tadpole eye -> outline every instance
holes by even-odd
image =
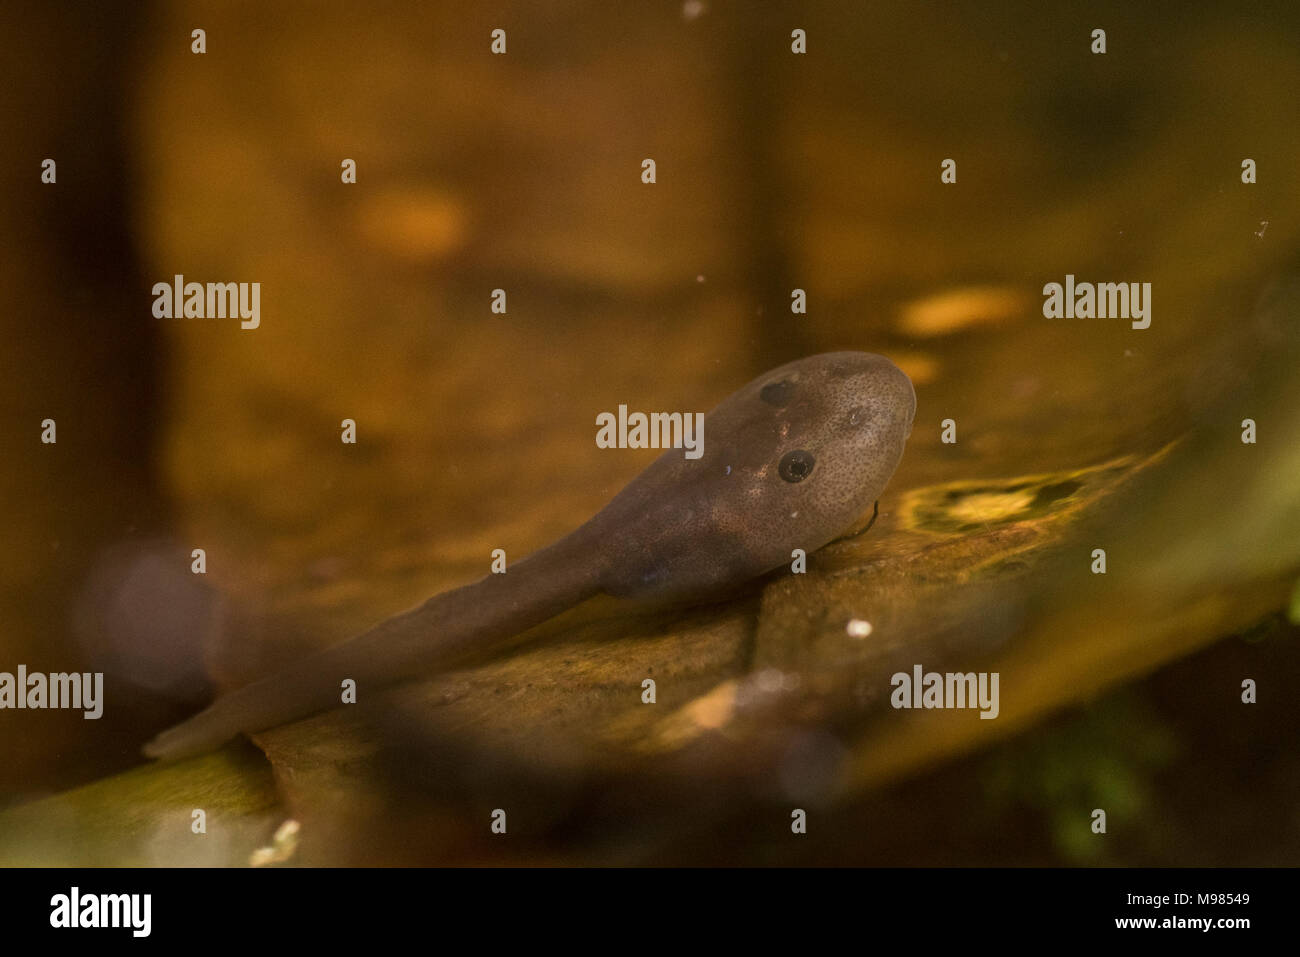
[[[760,400],[778,407],[783,407],[789,402],[793,389],[793,384],[787,380],[783,380],[776,382],[770,383],[762,387],[759,393]]]
[[[806,450],[795,450],[785,454],[780,461],[778,471],[782,479],[790,483],[798,483],[808,477],[813,470],[815,462],[814,456]]]

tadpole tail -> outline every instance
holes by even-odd
[[[600,591],[596,556],[583,547],[576,533],[510,566],[504,574],[492,574],[474,583],[439,594],[414,609],[388,619],[357,636],[330,647],[285,670],[256,681],[218,699],[207,709],[154,737],[142,749],[151,758],[175,759],[207,751],[242,733],[255,733],[342,705],[342,682],[353,679],[358,699],[393,684],[443,668],[474,651],[480,651],[548,619]]]

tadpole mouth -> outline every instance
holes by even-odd
[[[904,381],[907,386],[909,399],[908,410],[906,420],[906,437],[910,437],[913,427],[917,406],[917,401],[915,389],[910,379],[900,370]]]

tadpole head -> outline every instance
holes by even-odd
[[[783,535],[807,535],[807,548],[816,548],[852,527],[880,496],[899,463],[916,414],[916,396],[910,379],[888,358],[868,353],[844,352],[812,356],[781,367],[756,381],[752,389],[755,441],[762,430],[769,468],[759,470],[753,502],[757,520]]]

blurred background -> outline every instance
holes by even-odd
[[[105,713],[5,711],[0,722],[0,858],[7,863],[244,863],[286,817],[303,825],[294,863],[1296,864],[1300,859],[1300,649],[1300,393],[1292,380],[1300,350],[1300,10],[1289,4],[1000,4],[688,3],[176,3],[62,8],[17,0],[5,6],[6,57],[0,58],[0,221],[3,549],[0,553],[0,671],[105,671]],[[597,452],[595,414],[618,407],[705,410],[768,367],[836,348],[890,355],[915,381],[917,426],[871,532],[813,555],[805,581],[778,574],[715,606],[648,613],[597,600],[533,631],[517,651],[187,763],[144,767],[138,745],[217,693],[486,572],[492,548],[519,558],[586,521],[655,454]],[[889,675],[919,662],[933,670],[1000,670],[1002,719],[888,710]],[[1045,320],[1041,289],[1071,273],[1080,280],[1152,283],[1151,328],[1116,320]],[[153,318],[151,285],[178,274],[196,282],[261,282],[261,322]],[[212,840],[198,848],[187,825],[192,806],[213,810]],[[511,843],[493,842],[486,824],[493,808],[511,808]],[[810,809],[809,834],[791,838],[790,808]],[[844,638],[850,617],[874,623],[869,641]],[[1089,573],[1092,548],[1108,549],[1107,576]],[[643,677],[659,682],[658,704],[640,704]],[[1258,704],[1241,704],[1243,679],[1261,683]],[[42,419],[57,420],[57,445],[39,442]],[[338,441],[343,418],[357,421],[357,445]],[[1096,807],[1108,809],[1107,835],[1088,829]],[[790,313],[792,289],[807,291],[807,315]],[[1241,443],[1242,419],[1258,422],[1259,443]],[[207,574],[191,574],[191,549],[206,550]],[[57,160],[57,184],[40,183],[44,158]],[[938,440],[945,418],[957,421],[957,445]],[[339,182],[343,159],[356,160],[356,185]],[[489,52],[495,28],[507,31],[506,55]],[[807,54],[791,53],[793,29],[807,31]],[[490,312],[495,288],[507,290],[507,314]],[[957,183],[939,182],[944,159],[956,160]]]

